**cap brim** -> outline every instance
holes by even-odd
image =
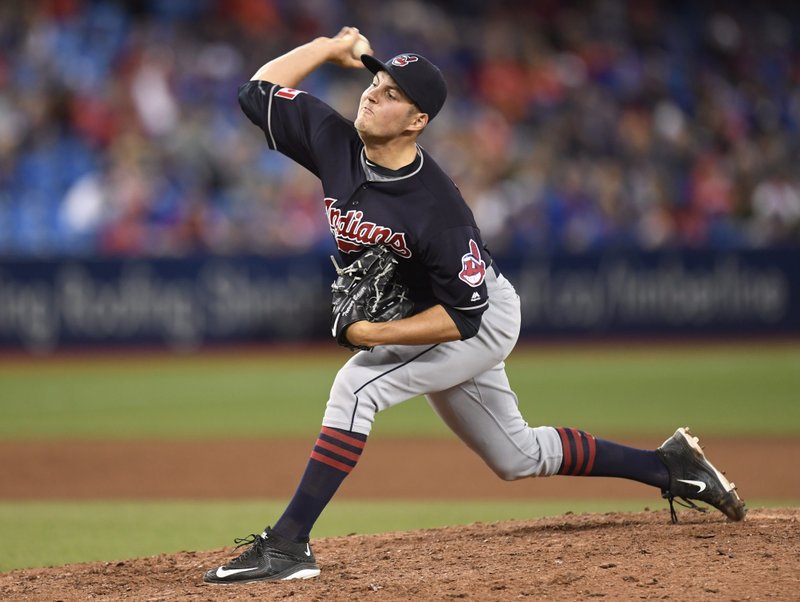
[[[367,69],[373,73],[383,70],[385,71],[386,69],[385,65],[380,61],[371,55],[367,54],[362,54],[360,59]]]

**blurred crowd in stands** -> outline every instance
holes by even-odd
[[[412,49],[433,59],[444,71],[451,92],[446,107],[419,140],[458,183],[491,247],[498,251],[697,248],[757,248],[800,244],[800,9],[791,2],[731,2],[630,0],[560,1],[274,0],[34,0],[0,4],[0,256],[172,256],[199,253],[281,253],[331,249],[318,180],[266,146],[262,133],[240,113],[236,88],[269,59],[319,35],[334,35],[342,25],[354,25],[369,37],[379,59]],[[365,72],[326,66],[301,86],[327,101],[352,119],[359,95],[370,79]]]

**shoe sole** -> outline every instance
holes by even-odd
[[[308,567],[297,570],[281,573],[268,577],[250,579],[230,580],[206,580],[204,577],[204,583],[215,585],[225,585],[251,583],[269,581],[285,581],[298,579],[303,580],[314,578],[320,575],[320,569]]]
[[[279,580],[285,580],[300,579],[302,580],[314,578],[320,575],[320,569],[310,569],[304,569],[285,577],[280,578]]]

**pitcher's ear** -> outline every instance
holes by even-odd
[[[427,113],[418,112],[409,127],[415,130],[423,130],[427,125],[429,121],[429,117]]]

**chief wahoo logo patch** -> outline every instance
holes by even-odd
[[[462,256],[462,269],[458,275],[460,279],[472,287],[477,287],[481,285],[484,280],[486,272],[486,263],[481,259],[480,250],[477,244],[474,240],[470,239],[469,244],[470,251]]]
[[[419,60],[417,56],[411,55],[399,55],[393,59],[391,63],[392,65],[400,67],[404,67],[409,64],[415,62]]]

